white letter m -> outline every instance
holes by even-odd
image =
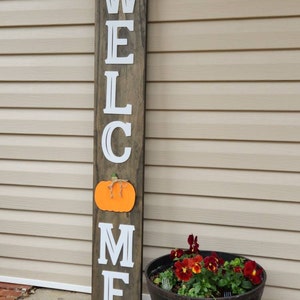
[[[119,229],[121,232],[117,244],[115,241],[112,232],[113,224],[109,223],[99,223],[98,226],[101,232],[100,239],[100,253],[98,261],[99,264],[107,264],[108,260],[106,258],[106,246],[109,252],[113,265],[116,265],[118,259],[121,251],[123,247],[123,258],[120,262],[120,266],[128,267],[132,268],[134,264],[132,260],[133,238],[133,233],[136,228],[132,225],[122,225],[124,224],[119,225]]]

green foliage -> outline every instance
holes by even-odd
[[[160,285],[163,289],[170,290],[171,290],[174,285],[175,285],[177,280],[174,273],[170,268],[165,271],[158,274],[160,275],[154,279],[154,283]]]
[[[225,291],[230,292],[233,296],[243,294],[250,290],[256,285],[261,283],[262,279],[262,269],[254,261],[246,260],[240,257],[227,261],[220,257],[214,252],[205,257],[202,257],[196,237],[189,235],[188,242],[190,246],[189,250],[175,249],[171,251],[171,257],[173,260],[173,265],[169,268],[155,275],[153,282],[164,289],[189,297],[202,298],[214,298],[223,297]]]
[[[176,277],[172,268],[170,268],[165,271],[160,273],[158,277],[153,282],[159,285],[166,290],[171,290],[176,284],[180,287],[177,292],[180,295],[203,298],[210,297],[218,297],[222,296],[222,291],[231,291],[233,295],[237,295],[242,294],[254,287],[251,282],[243,276],[243,273],[235,271],[234,267],[243,268],[243,261],[240,259],[235,259],[234,261],[226,262],[218,268],[217,272],[213,272],[205,268],[203,262],[201,272],[198,274],[194,274],[192,278],[189,281],[180,283]]]

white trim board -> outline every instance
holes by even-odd
[[[46,288],[63,290],[79,292],[86,293],[91,293],[91,288],[90,286],[86,286],[76,285],[64,283],[47,281],[32,279],[14,277],[0,276],[0,282],[14,283],[19,284],[23,284]]]

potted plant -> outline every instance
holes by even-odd
[[[149,263],[145,269],[145,273],[148,289],[152,300],[168,300],[172,299],[183,300],[195,299],[242,300],[260,300],[262,296],[266,280],[266,273],[260,265],[253,261],[241,256],[223,252],[200,251],[197,236],[190,234],[188,240],[189,248],[185,250],[181,249],[173,249],[170,254],[158,258]]]

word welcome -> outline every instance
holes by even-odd
[[[119,262],[120,266],[124,268],[133,268],[134,264],[133,259],[133,235],[136,228],[132,225],[119,224],[120,235],[116,243],[112,234],[113,224],[109,223],[99,223],[98,226],[100,230],[100,244],[98,264],[107,265],[108,261],[106,255],[106,251],[108,251],[111,262],[114,266]],[[134,20],[108,20],[105,22],[107,29],[107,56],[105,60],[105,64],[120,65],[128,64],[129,65],[134,63],[134,54],[130,53],[126,56],[118,56],[118,48],[128,44],[127,38],[118,38],[118,33],[121,28],[125,28],[129,31],[134,31]],[[118,120],[109,123],[103,128],[101,143],[102,150],[105,158],[111,162],[118,164],[126,162],[130,158],[131,152],[131,147],[124,147],[124,151],[122,155],[117,155],[113,152],[112,145],[112,139],[113,133],[117,128],[122,130],[127,138],[131,136],[131,124]],[[106,78],[106,98],[105,107],[103,110],[103,114],[126,115],[132,115],[132,104],[126,104],[125,107],[118,107],[116,101],[117,79],[120,75],[118,71],[105,71],[104,75]],[[114,280],[120,280],[127,286],[130,280],[129,273],[123,272],[116,272],[107,270],[103,270],[101,274],[104,278],[103,295],[105,300],[113,300],[114,296],[123,297],[123,290],[114,288]],[[134,13],[135,0],[106,0],[106,6],[109,14],[118,14],[122,2],[122,9],[123,13]],[[123,252],[122,259],[118,261],[122,250]]]

